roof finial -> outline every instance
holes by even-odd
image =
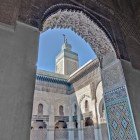
[[[63,34],[64,38],[64,43],[67,44],[67,39],[65,34]]]

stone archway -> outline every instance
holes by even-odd
[[[100,62],[102,80],[103,84],[104,98],[107,117],[108,127],[109,138],[112,139],[138,139],[134,121],[130,103],[125,79],[121,63],[119,59],[117,59],[115,51],[113,46],[103,30],[86,15],[83,12],[79,11],[71,11],[66,9],[64,10],[60,10],[46,18],[43,23],[43,31],[44,31],[50,28],[70,28],[87,41],[95,52]]]
[[[75,8],[76,6],[80,7],[79,12],[81,8],[83,12],[88,11],[90,15],[94,16],[96,14],[97,19],[103,22],[105,26],[110,32],[112,29],[112,24],[115,29],[111,35],[117,36],[112,40],[117,43],[117,47],[116,51],[120,52],[120,56],[123,60],[129,60],[128,55],[126,51],[127,46],[122,49],[123,45],[122,41],[131,44],[124,38],[131,35],[139,40],[139,22],[136,18],[140,15],[138,9],[140,1],[136,0],[136,3],[127,2],[127,0],[124,2],[128,9],[122,5],[121,11],[116,8],[114,2],[110,0],[103,1],[91,0],[84,5],[85,1],[75,0],[64,0],[62,1],[58,0],[54,0],[50,1],[44,0],[40,1],[40,0],[29,1],[23,0],[15,4],[15,0],[7,1],[6,0],[2,3],[1,8],[2,12],[0,13],[1,17],[1,23],[5,23],[9,26],[1,24],[0,31],[0,41],[1,45],[0,52],[0,70],[1,74],[0,79],[1,98],[0,107],[1,124],[0,135],[0,139],[11,140],[11,139],[18,140],[25,140],[29,139],[30,120],[32,109],[33,95],[35,76],[36,70],[35,65],[36,63],[39,33],[38,29],[37,29],[43,15],[46,9],[55,4],[57,4],[59,9],[65,9],[67,8],[66,4],[72,4],[74,5],[73,10],[79,8]],[[104,88],[104,95],[106,103],[106,107],[108,114],[108,118],[114,118],[110,115],[114,112],[110,112],[114,106],[116,112],[117,108],[120,108],[121,112],[120,113],[122,117],[122,105],[125,109],[123,111],[125,117],[128,113],[129,122],[126,128],[133,128],[123,132],[122,134],[121,128],[124,129],[121,124],[119,130],[118,127],[118,121],[111,126],[111,119],[109,122],[109,127],[111,134],[111,140],[112,138],[112,134],[117,135],[122,137],[127,135],[130,136],[130,131],[133,138],[131,139],[137,139],[134,133],[136,133],[132,114],[128,96],[123,72],[121,67],[120,60],[112,61],[109,59],[102,68],[102,76]],[[138,95],[133,98],[129,97],[135,105],[133,105],[133,110],[137,127],[138,134],[140,135],[139,125],[139,116],[137,112],[139,112],[139,100],[138,89],[137,83],[139,83],[139,70],[136,72],[128,61],[127,61],[130,65],[125,66],[121,60],[127,83],[131,80],[129,84],[128,92],[133,96],[136,94]],[[132,43],[130,46],[132,46],[131,57],[132,63],[134,67],[133,63],[139,60],[139,46]],[[118,37],[118,28],[116,28],[116,25],[106,21],[111,20],[117,19],[122,30],[122,34],[126,35]],[[134,80],[130,77],[135,74]],[[59,3],[63,4],[63,7],[60,7]],[[128,76],[126,73],[127,69],[129,72]],[[130,16],[133,12],[135,16]],[[127,54],[125,58],[123,54]],[[115,125],[117,130],[114,130]],[[121,133],[116,134],[116,131]],[[127,139],[126,136],[122,139]],[[133,83],[135,79],[136,84]],[[108,54],[104,57],[107,58]],[[133,48],[134,45],[137,48]],[[119,106],[115,106],[116,103]],[[69,10],[72,6],[70,5]],[[50,12],[48,15],[52,14]],[[18,20],[19,22],[15,22]],[[106,68],[104,67],[106,64]],[[137,100],[135,101],[135,97]]]
[[[100,57],[108,53],[113,53],[115,58],[115,52],[113,48],[111,43],[104,32],[89,18],[82,12],[78,11],[66,11],[68,10],[61,11],[61,10],[53,14],[49,17],[43,22],[43,31],[44,31],[50,28],[70,28],[79,35],[87,42],[91,45],[93,49],[96,53],[97,56]]]

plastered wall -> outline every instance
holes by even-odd
[[[36,29],[26,25],[19,22],[17,22],[17,24],[14,30],[8,27],[3,28],[3,26],[0,26],[0,127],[0,140],[29,140],[30,127],[30,123],[32,108],[33,97],[35,82],[35,76],[36,68],[35,66],[37,58],[39,33]]]

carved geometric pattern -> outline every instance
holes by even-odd
[[[123,85],[125,83],[124,76],[122,68],[120,61],[116,60],[114,61],[117,61],[113,63],[115,64],[110,65],[112,66],[108,68],[110,69],[106,69],[102,70],[102,74],[104,81],[103,79],[104,86],[104,90],[110,91],[115,84],[115,86],[118,85]]]
[[[40,91],[44,91],[48,92],[59,93],[57,92],[64,94],[69,92],[68,90],[72,89],[69,87],[71,87],[70,83],[68,83],[66,79],[56,77],[52,77],[45,75],[37,74],[36,77],[36,83],[35,90]]]
[[[92,98],[88,95],[84,95],[86,94],[82,95],[79,101],[79,104],[82,104],[80,103],[84,100],[83,99],[87,97],[88,98]]]
[[[61,10],[48,17],[44,23],[43,28],[43,30],[46,30],[50,28],[56,28],[54,27],[61,28],[70,28],[83,38],[85,39],[85,41],[89,42],[93,49],[99,57],[104,54],[111,52],[114,52],[113,46],[112,45],[105,33],[89,18],[82,12],[80,11],[70,11],[66,10],[62,11]]]
[[[133,117],[131,113],[130,107],[128,101],[127,92],[126,94],[126,89],[123,85],[123,87],[120,87],[112,91],[105,93],[105,100],[106,110],[108,121],[109,131],[111,140],[137,140],[137,135],[135,130],[135,126],[133,121]]]
[[[60,121],[58,120],[62,120],[66,122],[69,122],[69,116],[55,116],[55,122]]]

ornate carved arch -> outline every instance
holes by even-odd
[[[106,35],[101,28],[96,25],[93,21],[82,12],[80,11],[71,11],[65,10],[63,11],[61,10],[52,15],[47,18],[43,25],[43,29],[44,31],[48,29],[49,28],[70,28],[83,38],[91,45],[93,50],[94,50],[98,57],[98,58],[102,57],[107,54],[113,53],[114,57],[116,56],[115,53],[114,49],[110,41]]]

